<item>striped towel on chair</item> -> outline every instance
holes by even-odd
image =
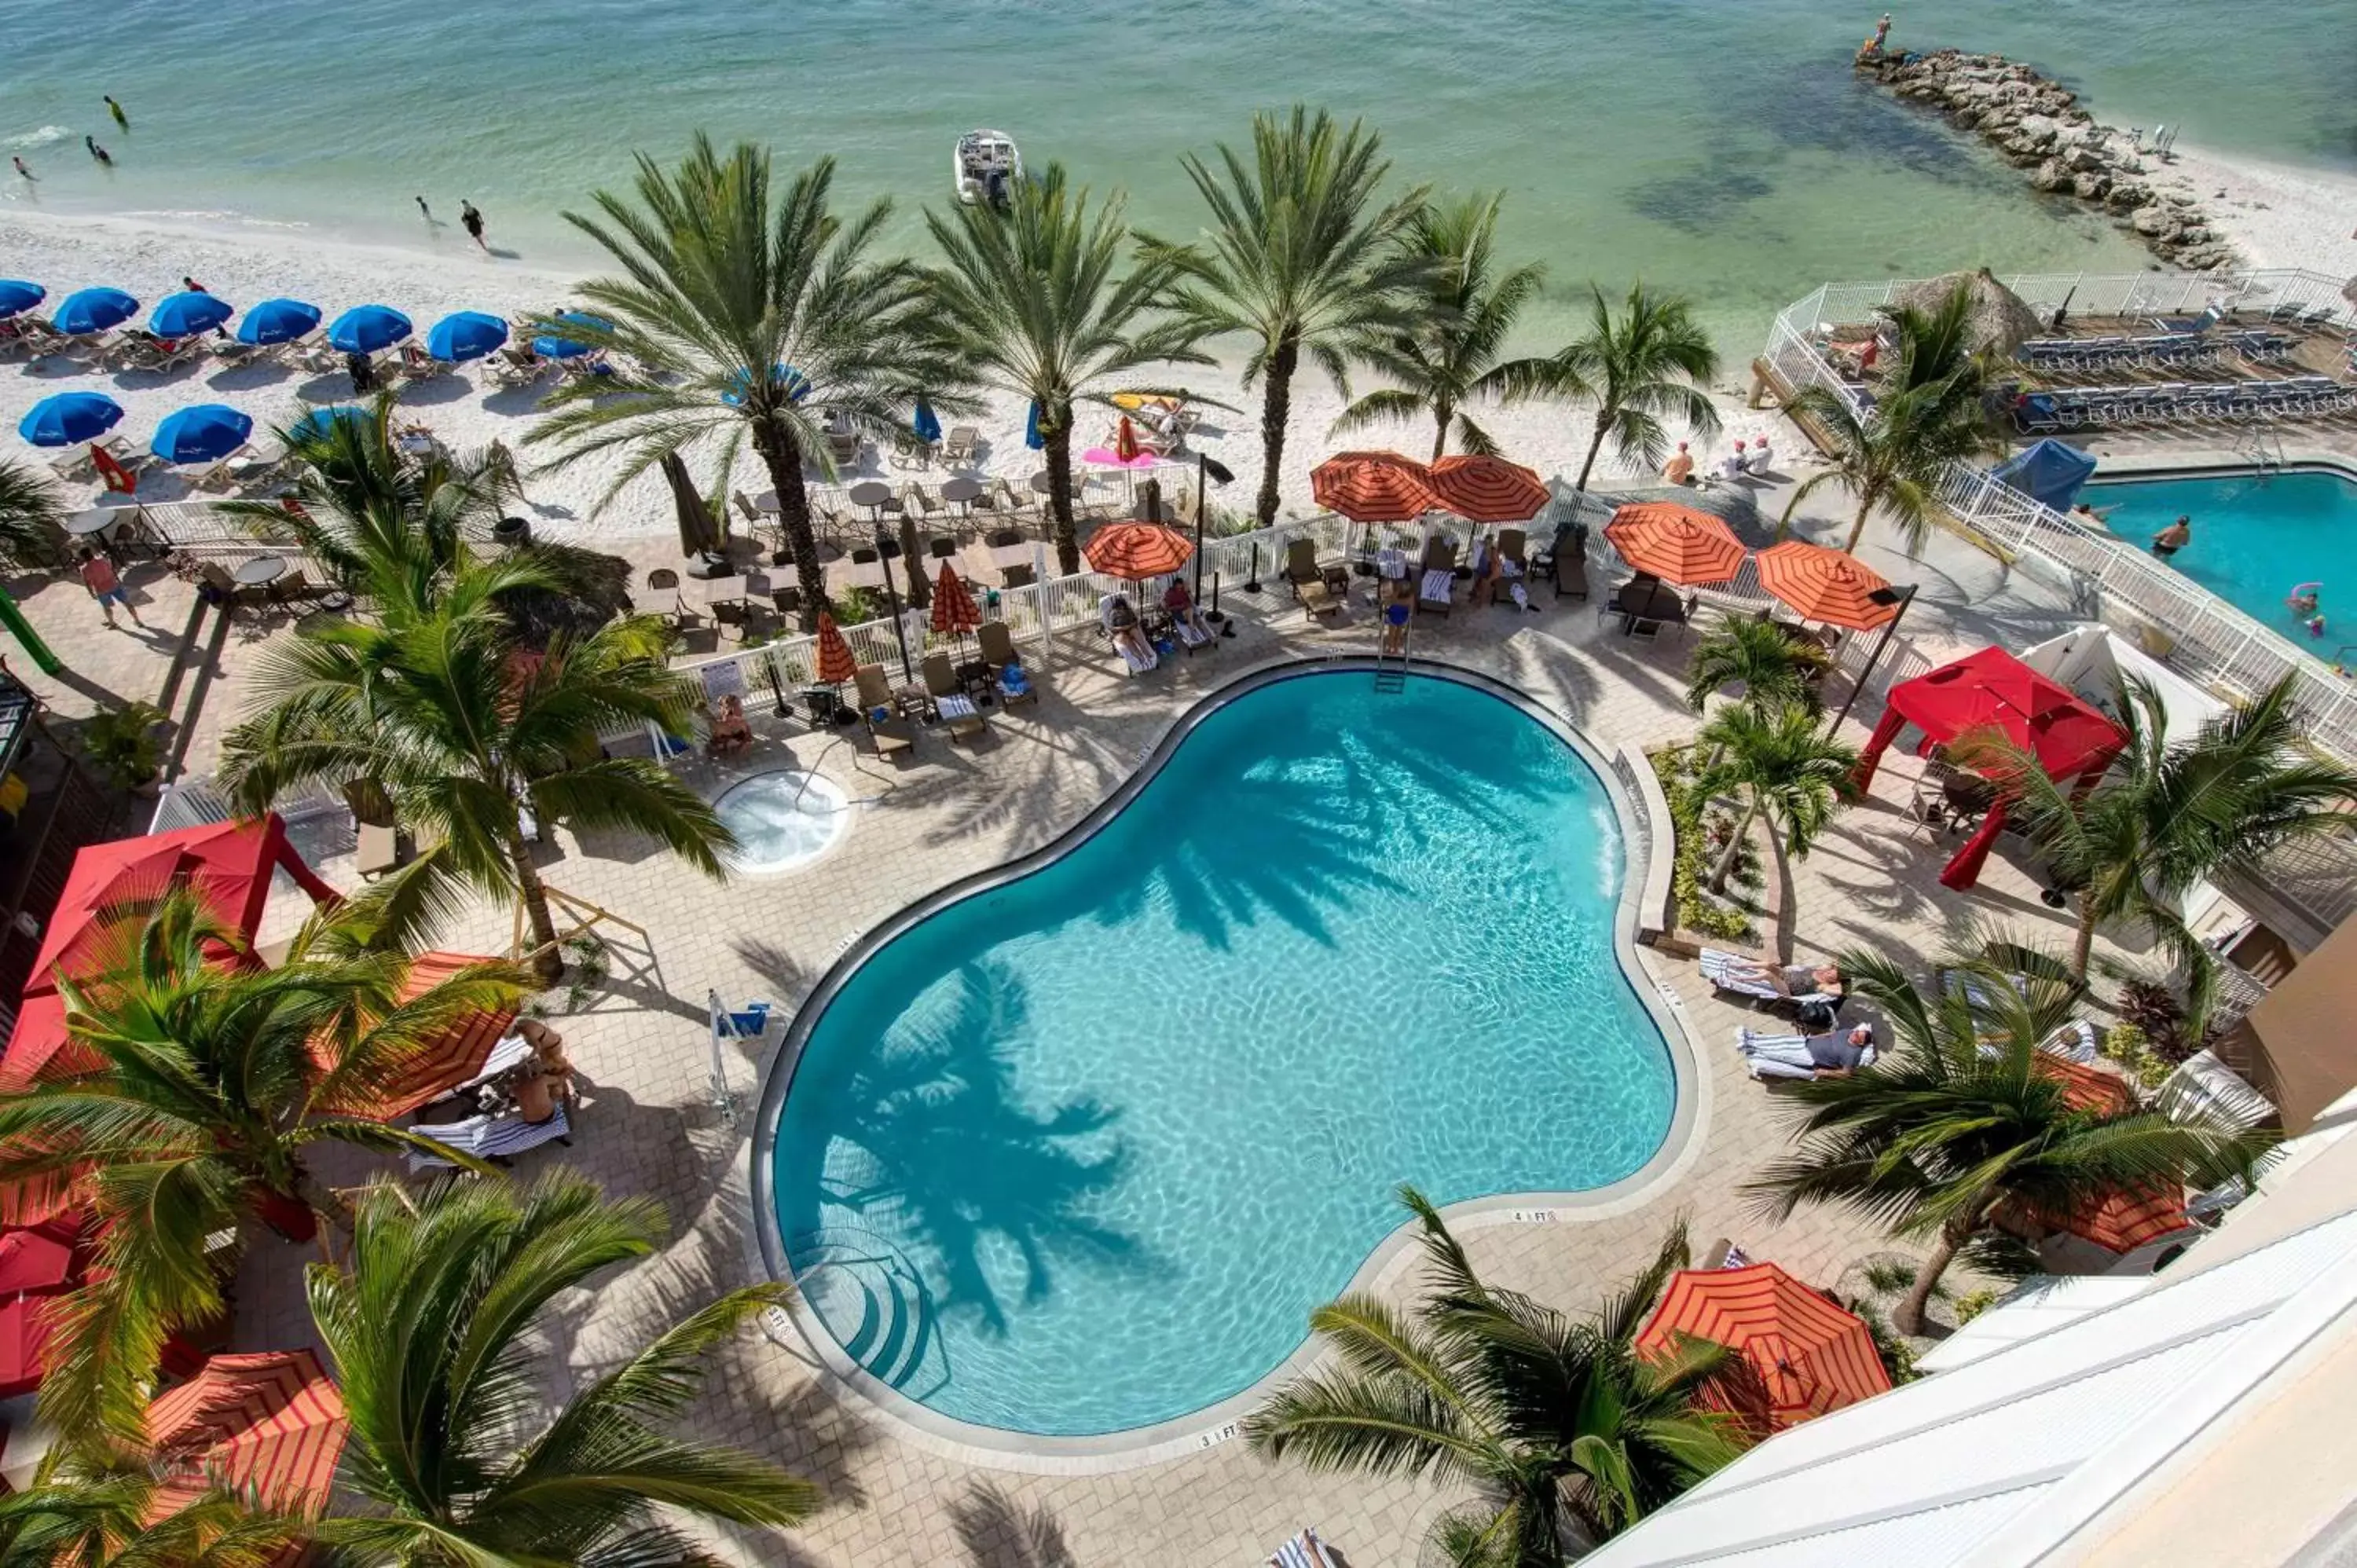
[[[569,1135],[569,1122],[565,1101],[558,1100],[552,1117],[539,1123],[528,1122],[517,1116],[479,1116],[425,1130],[427,1134],[457,1150],[485,1160],[509,1156]],[[407,1158],[412,1171],[449,1166],[454,1162],[430,1155],[412,1152]]]

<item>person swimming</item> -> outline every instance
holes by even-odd
[[[2319,607],[2321,581],[2298,584],[2287,597],[2286,603],[2296,618],[2304,618],[2315,616]]]
[[[29,168],[20,156],[12,156],[12,163],[16,173],[26,180],[38,182],[38,178]]]
[[[95,141],[93,136],[86,134],[85,139],[86,147],[91,156],[102,165],[112,166],[112,158],[108,152]]]
[[[2190,516],[2180,515],[2175,521],[2155,534],[2151,542],[2152,553],[2160,559],[2167,560],[2190,542],[2191,535]]]
[[[110,95],[102,95],[102,99],[108,109],[113,119],[119,127],[127,131],[129,127],[127,115],[122,105]]]

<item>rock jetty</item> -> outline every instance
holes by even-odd
[[[1955,127],[1977,134],[2016,166],[2026,170],[2032,188],[2099,209],[2140,239],[2164,262],[2190,271],[2230,269],[2239,258],[2188,194],[2158,189],[2146,157],[2127,133],[2096,123],[2073,92],[2027,66],[1998,56],[1946,48],[1927,53],[1861,52],[1855,66],[1901,99],[1943,113]]]

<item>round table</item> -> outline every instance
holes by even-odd
[[[877,520],[880,521],[880,509],[892,499],[893,493],[890,486],[881,481],[870,480],[853,485],[847,492],[847,499],[853,504],[868,508]]]
[[[285,574],[287,564],[284,558],[273,555],[263,555],[251,558],[238,565],[231,574],[233,580],[242,585],[254,586],[267,585]]]
[[[1049,474],[1044,469],[1033,474],[1028,480],[1029,488],[1035,492],[1043,496],[1051,495],[1053,487]]]
[[[778,515],[781,510],[778,491],[772,489],[761,492],[752,499],[755,509],[765,515]]]
[[[958,475],[944,480],[940,489],[943,499],[964,509],[985,493],[985,486],[980,479],[969,476]]]
[[[127,514],[120,510],[103,508],[96,508],[77,513],[66,521],[63,528],[71,537],[85,538],[102,533],[119,522],[125,521]]]

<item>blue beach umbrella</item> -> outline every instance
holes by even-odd
[[[789,403],[798,404],[805,401],[814,389],[809,379],[792,366],[778,362],[771,369],[774,382],[787,391]],[[732,406],[740,404],[751,381],[747,371],[739,371],[732,379],[736,391],[722,393],[722,401]]]
[[[157,336],[168,338],[179,338],[208,332],[226,322],[234,313],[234,307],[218,296],[203,292],[178,292],[166,297],[151,313],[148,328]]]
[[[1047,443],[1039,427],[1041,411],[1039,403],[1035,400],[1028,406],[1025,436],[1025,441],[1028,447],[1034,450],[1043,450]]]
[[[199,404],[175,412],[161,422],[150,446],[154,453],[167,463],[177,464],[213,463],[241,448],[249,437],[253,424],[249,416],[230,406],[219,404]]]
[[[345,312],[329,327],[328,340],[333,349],[345,353],[373,353],[408,338],[414,331],[410,320],[401,313],[382,305],[366,305]]]
[[[534,354],[541,357],[565,360],[581,356],[593,350],[591,343],[556,335],[543,335],[534,338],[531,345]],[[582,326],[599,335],[612,331],[611,324],[603,318],[583,312],[564,312],[556,317],[556,321]]]
[[[288,428],[288,435],[297,441],[323,440],[328,437],[338,424],[366,422],[373,417],[371,410],[356,403],[310,409]]]
[[[938,442],[942,437],[942,426],[934,411],[928,401],[920,396],[915,403],[912,420],[912,430],[920,441],[930,444]]]
[[[119,422],[124,413],[119,404],[103,394],[89,392],[73,392],[51,395],[36,404],[20,422],[19,433],[26,440],[38,446],[57,447],[94,441]]]
[[[46,297],[46,290],[40,285],[24,280],[0,279],[0,320],[11,317],[29,309]]]
[[[53,318],[53,326],[59,331],[71,336],[109,330],[135,316],[141,303],[130,294],[108,286],[81,290],[66,297]]]
[[[457,312],[440,320],[430,329],[425,342],[428,355],[438,361],[462,362],[482,358],[507,343],[510,329],[502,319],[481,312]]]
[[[250,345],[267,346],[296,340],[317,328],[323,313],[316,306],[290,298],[271,298],[247,309],[236,335],[239,340]]]

